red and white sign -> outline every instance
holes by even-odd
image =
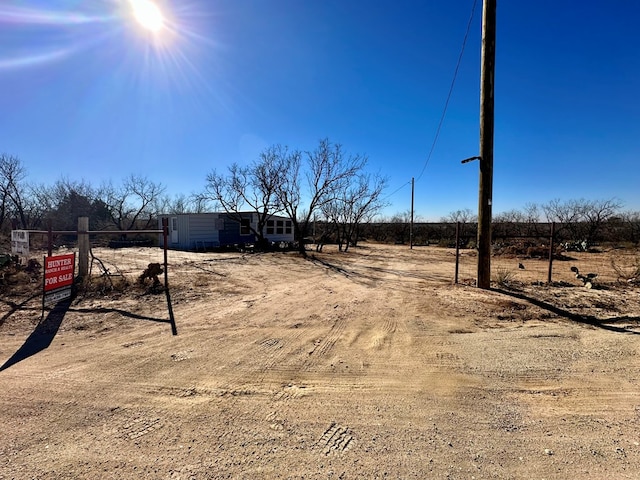
[[[75,265],[75,254],[69,254],[57,256],[45,257],[44,286],[44,291],[47,292],[61,288],[67,287],[73,285]]]

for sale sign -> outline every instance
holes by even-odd
[[[44,262],[45,267],[44,272],[44,304],[56,303],[64,299],[71,297],[71,288],[74,280],[75,260],[75,253],[71,254],[45,257]]]

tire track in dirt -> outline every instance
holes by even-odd
[[[135,440],[147,435],[157,430],[163,426],[160,417],[155,417],[135,416],[130,420],[125,421],[120,428],[121,431],[128,440]]]
[[[315,448],[319,450],[322,454],[326,456],[330,454],[338,454],[350,449],[355,442],[349,427],[343,426],[337,423],[333,422],[324,432],[320,438],[315,444]]]
[[[312,348],[308,353],[308,357],[302,364],[301,369],[309,371],[315,369],[333,349],[337,341],[341,339],[346,328],[347,322],[344,314],[340,313],[335,319],[328,333],[321,339],[316,340]]]
[[[273,371],[284,372],[294,369],[288,360],[288,362],[283,361],[290,357],[293,352],[300,350],[298,341],[302,333],[300,329],[291,329],[290,333],[271,336],[254,341],[251,345],[244,348],[242,355],[233,357],[238,358],[227,372],[232,373],[224,377],[220,375],[220,381],[217,386],[218,390],[231,392],[239,390],[260,392],[264,392],[264,388],[260,388],[265,382],[267,376]]]
[[[91,416],[87,416],[86,406],[77,406],[77,412],[68,412],[70,417],[86,417],[84,422],[93,417],[94,421],[83,425],[88,437],[96,436],[107,437],[110,442],[133,442],[139,445],[141,441],[153,444],[157,441],[154,437],[158,431],[162,429],[171,422],[165,419],[166,412],[150,408],[122,407],[118,406],[110,408],[106,411],[94,412]]]
[[[334,366],[329,364],[336,350],[336,345],[344,338],[348,323],[348,313],[345,311],[335,312],[331,326],[327,329],[321,329],[323,322],[322,316],[313,315],[313,322],[304,332],[304,338],[316,338],[312,345],[295,349],[295,345],[287,352],[289,356],[286,367],[277,372],[280,376],[287,375],[292,378],[308,377],[308,373],[312,373],[315,379],[315,373]],[[323,390],[331,386],[322,381],[322,386],[309,386],[299,381],[289,383],[277,389],[266,402],[263,409],[257,409],[255,415],[262,411],[267,410],[263,418],[269,429],[291,437],[296,435],[296,425],[288,420],[291,416],[291,412],[299,408],[298,402],[316,393],[317,389]],[[345,427],[334,424],[326,430],[319,442],[312,444],[311,448],[326,451],[325,455],[346,451],[352,441],[352,437]],[[266,347],[279,348],[279,342],[267,339],[262,343]],[[341,378],[348,377],[356,373],[349,371],[341,371]],[[343,308],[341,305],[333,308]]]
[[[380,328],[375,330],[371,342],[371,347],[377,350],[381,349],[384,345],[390,343],[390,340],[396,332],[398,325],[396,318],[390,315],[386,315],[383,320]]]
[[[291,421],[291,412],[299,408],[296,402],[312,394],[312,389],[307,389],[305,385],[290,383],[283,385],[281,379],[298,377],[305,348],[300,341],[303,328],[292,328],[288,332],[280,330],[271,332],[275,335],[265,337],[252,343],[252,348],[248,349],[240,363],[235,366],[235,374],[220,383],[219,394],[223,405],[228,405],[229,425],[229,434],[233,433],[233,425],[245,423],[250,419],[254,419],[256,425],[265,436],[282,440],[286,445],[290,441],[286,440],[301,435],[296,430],[296,422]],[[241,390],[243,394],[233,394]]]
[[[432,370],[437,371],[452,371],[461,372],[463,368],[462,362],[458,352],[462,348],[452,332],[450,326],[441,322],[430,320],[422,316],[417,316],[408,323],[410,331],[409,334],[414,342],[422,342],[427,346],[420,351],[423,363]]]

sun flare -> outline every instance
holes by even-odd
[[[164,17],[159,7],[152,0],[130,0],[134,15],[139,24],[144,28],[152,32],[157,32],[163,28],[165,22]]]

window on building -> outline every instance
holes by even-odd
[[[269,235],[273,235],[274,233],[274,222],[273,220],[269,220],[267,221],[266,234]]]
[[[250,219],[242,219],[241,221],[240,230],[240,234],[243,235],[250,235],[251,232],[250,227]]]
[[[276,233],[280,235],[284,233],[284,221],[282,220],[277,220],[276,225]]]
[[[291,234],[292,232],[292,221],[288,220],[285,223],[285,233],[287,234]]]

